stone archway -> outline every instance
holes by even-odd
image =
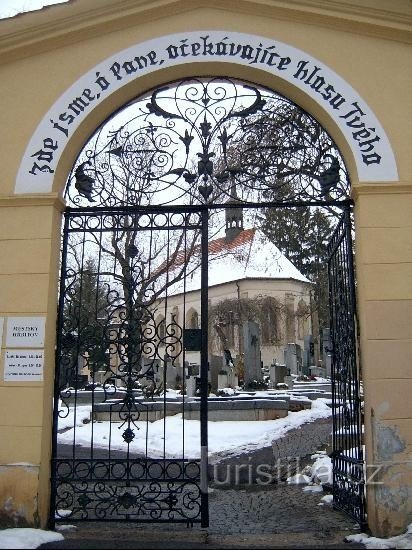
[[[407,33],[404,28],[399,37],[394,33],[395,21],[391,16],[385,15],[385,22],[380,29],[366,21],[364,12],[358,7],[350,12],[349,19],[356,23],[352,29],[341,12],[334,12],[332,20],[310,10],[307,24],[300,4],[297,8],[299,16],[285,11],[284,6],[280,11],[285,23],[278,19],[273,10],[269,10],[269,20],[274,27],[265,27],[262,17],[262,9],[257,9],[253,16],[253,24],[242,7],[239,8],[239,14],[215,10],[204,11],[205,19],[196,19],[196,14],[189,16],[190,23],[182,20],[180,11],[171,25],[172,32],[177,32],[176,42],[163,43],[164,49],[170,46],[181,47],[180,41],[189,38],[196,44],[202,36],[216,37],[216,41],[222,41],[225,36],[232,36],[235,43],[235,34],[231,32],[211,31],[203,31],[195,33],[197,38],[182,33],[189,23],[192,28],[214,28],[223,26],[228,29],[249,29],[254,23],[261,36],[282,37],[283,43],[264,40],[256,42],[247,41],[241,44],[241,53],[246,57],[238,64],[233,59],[228,63],[219,63],[210,49],[210,58],[192,59],[200,73],[218,74],[225,70],[236,76],[260,82],[266,85],[276,82],[283,93],[298,100],[308,111],[312,111],[331,131],[346,157],[353,181],[358,223],[365,223],[365,230],[361,230],[358,245],[362,253],[359,257],[360,275],[359,293],[361,298],[361,315],[365,329],[362,342],[364,356],[368,365],[368,385],[372,392],[368,390],[367,420],[371,437],[367,440],[370,456],[379,465],[381,474],[388,484],[384,492],[378,488],[370,488],[375,503],[372,514],[376,533],[398,532],[406,520],[407,512],[402,494],[396,495],[396,478],[405,476],[405,451],[408,439],[405,423],[404,411],[400,411],[394,406],[397,400],[395,396],[402,390],[396,380],[389,379],[390,391],[382,391],[382,385],[388,377],[383,365],[394,354],[398,357],[399,373],[403,376],[410,336],[404,325],[396,324],[398,319],[410,315],[410,295],[405,283],[407,279],[408,263],[394,250],[393,241],[399,242],[404,254],[406,249],[408,220],[406,206],[410,200],[410,186],[407,180],[407,164],[401,136],[406,136],[405,124],[401,117],[395,113],[388,101],[392,101],[392,106],[403,101],[401,71],[396,75],[396,69],[405,57],[405,50],[401,44]],[[83,104],[81,101],[79,117],[83,117],[83,122],[73,134],[72,139],[67,139],[62,120],[58,117],[65,112],[74,98],[81,97],[87,102],[86,108],[97,97],[98,89],[89,87],[90,82],[95,84],[99,76],[94,73],[84,86],[65,97],[62,105],[57,101],[55,105],[62,108],[56,112],[49,112],[50,118],[45,118],[41,131],[30,145],[21,168],[29,172],[37,161],[45,162],[46,169],[36,171],[35,181],[42,181],[36,189],[31,184],[26,186],[28,179],[13,194],[14,172],[14,165],[18,165],[17,157],[21,156],[21,149],[10,145],[7,149],[5,172],[6,179],[2,185],[6,196],[2,203],[4,214],[4,234],[7,239],[15,241],[16,250],[24,250],[25,259],[32,256],[30,269],[35,271],[38,262],[44,259],[43,252],[35,254],[31,245],[39,234],[48,244],[45,252],[47,267],[45,276],[35,273],[30,282],[42,288],[41,292],[29,296],[27,292],[23,294],[17,289],[26,279],[27,269],[22,261],[13,273],[19,273],[18,277],[9,278],[9,267],[5,271],[5,288],[9,289],[2,310],[5,317],[15,314],[22,317],[38,312],[43,315],[47,312],[45,353],[46,363],[44,393],[50,394],[51,365],[53,364],[55,295],[56,259],[59,214],[54,210],[61,208],[56,194],[48,194],[46,189],[58,190],[62,188],[66,173],[90,128],[91,118],[96,117],[100,120],[104,118],[103,111],[110,112],[109,103],[95,104],[96,109],[87,116],[86,109],[82,111]],[[366,130],[362,127],[354,129],[357,124],[363,124],[354,118],[358,116],[365,121],[367,132],[376,131],[376,135],[363,134],[362,141],[375,140],[364,145],[366,154],[374,152],[365,149],[383,144],[383,149],[374,149],[384,158],[388,149],[388,144],[375,117],[369,118],[370,112],[364,109],[366,103],[360,102],[358,95],[345,97],[349,104],[356,102],[355,111],[360,108],[365,115],[356,112],[351,115],[346,111],[347,118],[340,119],[337,112],[328,114],[324,108],[325,98],[321,99],[321,94],[311,88],[311,84],[322,87],[322,81],[316,78],[331,74],[323,71],[325,64],[314,61],[314,57],[305,53],[294,60],[312,63],[321,69],[312,74],[315,80],[305,83],[311,74],[304,72],[310,65],[297,66],[294,73],[301,68],[300,78],[283,79],[281,73],[286,74],[288,68],[278,63],[276,69],[258,66],[254,72],[252,60],[247,58],[251,50],[242,50],[243,46],[254,46],[257,50],[262,42],[262,56],[267,43],[276,48],[269,53],[277,52],[276,45],[282,46],[288,41],[287,37],[294,25],[301,25],[308,37],[301,41],[301,35],[292,33],[294,43],[299,44],[299,52],[309,51],[318,53],[315,57],[321,58],[322,49],[326,40],[335,46],[334,52],[328,58],[332,60],[328,66],[339,67],[338,72],[352,76],[345,81],[358,82],[368,98],[391,136],[401,176],[400,183],[393,161],[393,155],[390,147],[389,171],[387,163],[376,166],[375,176],[370,178],[358,169],[363,163],[359,149],[359,142],[352,134],[351,123],[354,132]],[[31,481],[25,485],[32,487],[32,494],[39,495],[40,503],[39,507],[41,520],[44,524],[44,511],[47,507],[48,453],[47,448],[48,436],[41,435],[47,432],[50,421],[47,411],[48,398],[44,398],[46,405],[39,404],[42,399],[43,385],[39,382],[39,388],[33,387],[25,390],[25,395],[32,395],[36,405],[36,429],[39,436],[39,442],[43,438],[42,450],[37,453],[39,447],[36,443],[36,453],[30,453],[24,445],[19,445],[20,454],[26,461],[34,464],[32,470],[23,473]],[[349,59],[356,60],[355,65],[361,65],[358,61],[358,52],[362,51],[362,41],[366,36],[375,51],[381,51],[383,72],[390,75],[393,92],[387,88],[381,90],[385,99],[381,104],[377,97],[377,92],[371,89],[370,82],[373,78],[371,71],[367,65],[363,75],[358,69],[352,71]],[[30,69],[27,64],[14,63],[14,59],[24,58],[27,53],[23,53],[19,40],[27,44],[27,39],[20,37],[10,49],[10,42],[5,45],[12,53],[11,62],[7,67],[3,67],[5,76],[2,80],[5,84],[10,81],[10,75],[14,76],[17,82],[23,84],[22,74],[31,78],[31,82],[35,82],[39,97],[44,97],[40,90],[47,83],[47,79],[42,82],[38,78],[42,47],[37,47],[31,51],[33,63]],[[34,114],[26,117],[28,121],[23,122],[19,107],[11,108],[6,118],[10,134],[15,137],[16,132],[10,119],[19,120],[22,124],[23,129],[19,143],[23,140],[27,141],[31,127],[35,126],[34,117],[41,118],[42,114],[47,111],[47,106],[39,104],[36,110],[31,108]],[[150,72],[136,80],[132,71],[129,85],[134,86],[133,80],[146,88],[150,87],[148,77],[158,78],[163,74],[163,82],[182,75],[179,71],[189,70],[190,64],[180,64],[180,60],[172,67],[166,68],[165,63],[158,67],[159,71]],[[129,24],[143,31],[142,35],[147,39],[146,46],[150,43],[156,44],[156,36],[162,33],[167,36],[169,20],[162,19],[164,14],[159,14],[159,31],[149,27],[147,31],[135,20]],[[57,75],[63,76],[62,63],[59,67],[55,60],[61,56],[67,67],[74,51],[69,48],[56,51],[49,50],[44,59],[50,60],[48,70],[55,69]],[[107,55],[112,56],[114,52],[129,48],[134,41],[130,36],[117,40],[117,34],[112,44],[110,39],[105,47],[102,34],[102,50]],[[67,145],[58,165],[52,166],[47,164],[62,143]],[[377,251],[371,244],[371,235],[375,236],[385,233],[386,244]],[[43,214],[36,233],[23,226],[26,220],[39,220],[38,215],[40,209]],[[20,418],[16,432],[20,442],[24,441],[28,423]],[[17,501],[28,502],[27,510],[34,510],[30,496],[20,489],[20,496],[16,497]],[[345,48],[348,55],[343,62],[341,56],[344,32],[349,32],[351,39]],[[146,56],[148,65],[155,60],[147,55],[152,51],[157,51],[153,48],[138,51],[139,57]],[[14,467],[8,470],[8,477],[16,480],[19,476],[19,469]],[[13,453],[7,451],[5,461],[14,463],[20,461]],[[391,453],[381,452],[389,432]],[[398,503],[402,510],[401,514],[393,513],[392,499]],[[117,105],[121,105],[120,97],[115,92],[110,99]],[[51,93],[45,93],[44,98],[53,97],[54,90],[59,90],[59,86],[53,85]],[[384,274],[385,283],[380,282],[375,278],[376,273]],[[3,430],[7,441],[11,435],[8,424]],[[373,64],[373,56],[367,48],[365,58]],[[137,53],[133,53],[126,59],[121,59],[120,70],[123,64],[134,57]],[[122,95],[133,95],[126,85],[121,91]],[[88,39],[77,32],[72,34],[82,42]],[[263,62],[274,63],[274,58],[267,54]],[[11,383],[3,382],[9,396],[14,392],[7,386]],[[362,22],[358,24],[357,9],[362,13]],[[332,86],[338,91],[339,87],[334,79]],[[17,219],[23,220],[23,225],[16,226]],[[48,174],[52,174],[53,187],[50,187],[50,178]],[[126,65],[125,70],[133,71],[132,66]],[[279,50],[282,58],[288,57],[284,52]],[[52,126],[57,122],[63,130]],[[348,140],[344,139],[345,132],[350,134]],[[20,236],[22,243],[17,243],[16,236]],[[40,471],[40,491],[37,476]],[[111,30],[116,33],[118,28],[111,26]],[[378,344],[376,348],[372,347],[375,339]],[[126,83],[126,76],[118,82]],[[183,48],[182,58],[188,52]],[[319,35],[315,37],[314,32],[320,30]],[[171,49],[171,57],[175,55],[175,51]],[[97,56],[91,55],[90,59],[95,60]],[[380,354],[375,353],[375,349],[380,349]],[[377,440],[372,435],[380,434]],[[393,327],[399,327],[397,331],[393,332]],[[395,464],[392,463],[391,458],[396,458]],[[32,518],[32,513],[28,511],[28,517]],[[233,15],[237,22],[232,24]],[[96,65],[94,60],[88,66]],[[50,134],[51,127],[56,134]],[[97,52],[97,42],[93,46]],[[380,319],[377,327],[375,319]],[[38,36],[34,41],[41,42]],[[63,81],[68,82],[66,74]],[[23,92],[20,97],[27,97]],[[39,463],[46,465],[39,468]],[[384,40],[389,37],[392,42]],[[7,106],[12,105],[8,99]],[[246,32],[248,40],[251,36]],[[50,246],[50,238],[54,244]],[[324,95],[329,94],[323,89]],[[86,89],[86,96],[82,95]],[[55,173],[49,172],[47,167]],[[117,77],[112,73],[116,81]]]
[[[255,228],[244,231],[242,209],[328,207],[338,218],[326,262],[329,266],[331,322],[333,345],[334,502],[364,524],[363,452],[360,440],[362,429],[359,373],[356,365],[354,276],[352,259],[349,181],[342,157],[329,135],[314,119],[287,98],[248,82],[219,77],[201,78],[193,77],[164,85],[132,100],[99,126],[80,152],[68,179],[64,197],[67,202],[64,227],[58,327],[54,426],[52,517],[61,522],[58,510],[71,508],[70,520],[102,519],[116,521],[124,516],[137,521],[200,522],[207,527],[207,446],[209,338],[207,267],[238,254],[234,240],[254,237]],[[150,422],[173,415],[164,404],[146,401],[150,387],[173,388],[173,370],[178,371],[182,394],[181,415],[185,426],[185,412],[200,407],[200,448],[185,454],[184,434],[188,428],[182,427],[182,454],[170,454],[170,441],[163,426],[163,469],[147,447]],[[86,401],[93,422],[109,421],[107,457],[101,441],[77,439],[80,429],[64,420]],[[200,402],[186,401],[186,351],[200,351]],[[256,242],[255,255],[264,255],[263,263],[255,256],[254,278],[275,277],[276,257]],[[247,335],[242,342],[246,383],[262,377]],[[118,423],[127,449],[127,459],[113,458],[112,424]],[[187,292],[200,291],[201,331],[193,323]],[[287,338],[296,339],[290,309],[294,292],[288,292],[285,317]],[[137,432],[146,419],[146,449],[136,455]],[[86,395],[79,376],[79,360],[87,369],[92,395]],[[351,449],[337,445],[343,428],[350,430]],[[187,344],[187,334],[198,331],[201,343]],[[62,451],[61,425],[67,441],[73,452]],[[230,358],[229,339],[222,337],[223,353]],[[110,398],[112,386],[121,388],[114,404]],[[163,335],[157,320],[160,311],[166,321]],[[104,382],[95,398],[96,374]],[[264,299],[259,305],[275,316]],[[112,499],[99,497],[98,492],[114,494]],[[236,366],[231,358],[225,365],[233,371]],[[225,226],[225,236],[216,239]],[[219,210],[226,212],[219,222]],[[184,504],[191,493],[190,505]],[[201,452],[200,463],[194,458]]]
[[[31,192],[51,193],[57,166],[64,151],[69,145],[71,136],[93,110],[108,97],[138,78],[165,68],[183,65],[188,67],[207,62],[228,63],[260,69],[301,90],[317,104],[333,122],[344,137],[354,159],[356,167],[356,179],[373,182],[386,181],[396,181],[398,177],[395,159],[388,139],[383,128],[368,105],[348,83],[323,63],[309,55],[287,44],[269,41],[263,37],[245,34],[219,31],[206,31],[199,33],[166,36],[134,46],[116,54],[93,68],[65,92],[43,118],[30,140],[20,166],[15,187],[16,194]]]

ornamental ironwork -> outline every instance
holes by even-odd
[[[357,350],[357,329],[355,287],[353,264],[350,209],[345,209],[328,245],[329,300],[330,304],[332,351],[332,370],[333,448],[332,452],[333,480],[333,493],[335,506],[352,516],[361,526],[365,526],[365,481],[364,474],[362,392]]]
[[[266,200],[279,202],[347,199],[349,195],[349,182],[343,161],[333,141],[320,124],[293,102],[274,92],[226,78],[193,78],[159,88],[131,102],[102,124],[83,149],[69,177],[66,196],[69,205],[84,206],[110,206],[168,204],[219,203],[231,198],[231,188],[235,183],[240,201],[257,203]]]
[[[350,185],[343,161],[331,137],[314,119],[293,102],[269,90],[227,78],[192,78],[162,87],[132,101],[104,122],[87,142],[69,175],[65,195],[67,203],[63,236],[54,414],[51,525],[56,521],[109,520],[199,523],[208,526],[207,457],[208,329],[208,239],[222,208],[226,210],[226,233],[244,230],[238,215],[242,208],[281,206],[327,206],[335,213],[342,208],[346,212],[329,246],[329,282],[333,348],[334,502],[362,523],[364,516],[359,379],[356,364],[355,304],[350,235]],[[199,453],[192,457],[185,451],[185,416],[187,409],[185,378],[186,353],[199,353],[200,429]],[[195,326],[186,325],[186,296],[194,277],[200,277],[201,310]],[[182,393],[178,404],[168,401],[166,388],[170,372],[180,370]],[[156,436],[163,442],[163,451],[154,453],[150,446],[151,421],[160,419],[164,430]],[[167,418],[181,413],[181,435],[170,437]],[[169,309],[168,298],[177,292],[183,295],[183,315]],[[340,430],[348,430],[350,450],[341,444]],[[89,427],[87,441],[81,435],[84,425]],[[178,452],[168,445],[180,443]]]
[[[207,408],[202,406],[199,451],[185,450],[185,369],[186,353],[183,338],[186,316],[169,315],[167,303],[169,294],[182,286],[195,267],[205,266],[204,244],[207,238],[207,224],[201,211],[183,208],[169,210],[159,207],[155,212],[144,209],[102,209],[71,211],[65,213],[59,312],[52,471],[53,515],[51,523],[62,521],[101,520],[149,522],[178,522],[207,524],[207,493],[204,489],[208,471],[200,466],[200,444],[207,446]],[[170,377],[180,374],[182,381],[182,396],[170,403],[165,392]],[[201,399],[207,399],[207,357],[203,352],[200,363]],[[196,261],[189,264],[182,260],[194,248],[197,252]],[[207,295],[203,290],[200,312],[204,320]],[[179,413],[171,428],[166,418]]]

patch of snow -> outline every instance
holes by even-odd
[[[233,388],[227,387],[219,389],[219,392],[221,392],[227,395],[235,396],[236,392]]]
[[[379,538],[370,536],[364,533],[346,536],[344,541],[351,542],[355,542],[364,544],[366,548],[373,549],[408,549],[412,548],[412,523],[410,523],[405,534],[388,538]]]
[[[12,528],[0,531],[0,549],[32,549],[37,548],[44,543],[53,542],[64,540],[64,536],[61,534],[56,532],[30,528]]]
[[[304,474],[297,474],[295,475],[290,477],[286,480],[288,484],[309,484],[311,480],[312,479],[308,476]]]
[[[344,435],[349,434],[354,434],[358,433],[359,429],[356,425],[349,425],[343,427],[335,433]],[[362,425],[361,428],[362,433],[364,433],[364,425]]]
[[[72,510],[60,509],[58,509],[56,514],[56,518],[59,518],[66,517],[72,514]]]
[[[321,484],[327,484],[331,485],[333,483],[332,462],[330,457],[326,455],[319,455],[315,460],[315,461],[311,468],[311,475],[314,482]],[[311,456],[316,456],[315,454]]]
[[[248,452],[258,449],[271,446],[273,441],[282,437],[289,431],[306,423],[331,416],[332,412],[322,398],[312,402],[312,408],[296,412],[289,412],[287,417],[274,420],[260,421],[223,421],[217,422],[209,421],[208,425],[209,437],[209,454],[227,452]],[[169,458],[184,457],[196,458],[200,457],[200,421],[183,419],[182,414],[177,414],[148,424],[144,421],[136,421],[132,428],[136,436],[130,444],[130,452],[146,452],[146,436],[147,438],[147,455],[151,457],[163,457],[163,446],[165,441],[165,456]],[[75,429],[62,430],[63,427],[69,428],[73,426],[74,420],[74,411],[70,410],[67,417],[59,420],[59,429],[58,442],[90,447],[92,440],[95,447],[107,447],[110,439],[111,449],[121,450],[126,447],[122,435],[126,427],[120,423],[114,424],[105,421],[97,422],[83,423],[84,418],[90,418],[91,405],[78,407],[75,422]]]
[[[333,503],[333,496],[332,494],[328,494],[324,496],[323,496],[321,500],[318,505],[319,506],[328,505],[332,505]]]

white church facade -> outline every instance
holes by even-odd
[[[245,334],[245,323],[253,324],[257,335],[261,366],[268,368],[274,364],[285,364],[284,350],[288,344],[296,344],[303,350],[305,336],[311,334],[313,326],[311,296],[312,284],[265,236],[258,228],[243,228],[243,217],[241,208],[227,208],[226,213],[226,227],[224,236],[208,241],[208,353],[210,365],[222,362],[229,351],[237,373],[241,375],[244,370]],[[188,277],[168,293],[167,304],[160,300],[156,305],[155,323],[158,328],[160,340],[164,339],[166,350],[168,340],[166,332],[174,325],[186,329],[201,329],[200,265],[194,269]],[[176,346],[171,356],[173,363],[179,370],[185,365],[199,364],[200,352],[183,350],[181,346]]]

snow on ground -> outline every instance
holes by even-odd
[[[209,422],[209,453],[227,452],[244,452],[268,446],[274,440],[280,438],[290,430],[308,422],[312,422],[331,415],[331,409],[327,404],[329,399],[318,399],[312,402],[312,409],[290,413],[283,419],[255,422]],[[149,456],[162,456],[164,441],[164,427],[166,431],[166,456],[181,456],[182,449],[179,444],[183,436],[183,422],[182,415],[176,415],[149,424],[146,433],[146,422],[138,422],[139,431],[135,428],[136,439],[130,444],[133,451],[144,452],[147,438],[147,448]],[[89,446],[93,429],[94,445],[107,447],[109,422],[90,423],[90,406],[81,406],[76,408],[76,418],[73,411],[59,421],[59,429],[63,431],[59,436],[59,442]],[[25,549],[36,548],[46,542],[63,540],[63,534],[37,529],[17,529],[0,530],[0,549]],[[288,483],[301,483],[305,485],[303,492],[321,492],[323,484],[332,484],[332,463],[325,451],[319,451],[312,456],[313,464],[299,474],[288,479]],[[405,534],[387,539],[372,537],[364,533],[346,536],[346,541],[363,543],[369,549],[405,549],[412,548],[412,523]],[[200,447],[200,421],[185,421],[184,423],[185,456],[198,458]],[[121,435],[125,428],[119,424],[112,428],[111,449],[123,449],[125,444]],[[329,493],[320,498],[319,506],[331,505],[333,498]]]
[[[386,538],[379,538],[370,536],[364,533],[346,536],[344,541],[361,543],[365,545],[367,549],[412,549],[412,523],[410,523],[405,534],[385,539]]]
[[[310,457],[315,460],[311,467],[311,476],[314,483],[332,485],[333,481],[332,468],[332,461],[330,457],[326,454],[326,451],[318,452]]]
[[[326,453],[326,451],[319,451],[310,457],[314,462],[310,465],[305,467],[302,471],[286,479],[288,484],[303,484],[307,486],[303,488],[304,492],[323,492],[323,484],[332,485],[332,462],[330,458]]]
[[[60,533],[38,529],[24,528],[15,528],[13,529],[7,529],[0,531],[0,549],[34,549],[47,542],[57,542],[65,539]],[[351,542],[364,544],[367,549],[375,550],[398,549],[408,549],[412,548],[412,522],[408,527],[406,533],[401,535],[385,539],[370,536],[364,533],[351,535],[345,537],[345,541],[351,543]],[[331,495],[326,495],[320,500],[330,503],[331,499]]]
[[[287,417],[275,420],[259,421],[234,421],[208,422],[209,453],[236,452],[242,453],[270,446],[273,440],[280,438],[291,429],[301,426],[302,424],[331,416],[332,410],[322,398],[312,402],[312,408],[296,412],[289,412]],[[200,458],[200,420],[183,420],[181,413],[148,424],[144,421],[138,421],[132,427],[135,437],[130,444],[130,452],[145,453],[152,458],[164,456],[169,458],[180,457]],[[122,435],[128,424],[111,423],[111,434],[109,422],[90,422],[90,406],[78,406],[76,411],[72,410],[66,418],[60,419],[59,424],[59,443],[74,444],[89,447],[92,439],[94,446],[108,448],[109,442],[112,450],[125,450],[125,444]],[[75,429],[71,428],[75,423]]]
[[[331,505],[333,504],[333,495],[331,494],[327,494],[322,497],[320,502],[319,502],[318,506]]]
[[[0,530],[0,549],[33,549],[38,547],[42,544],[50,542],[65,540],[62,534],[51,531],[47,531],[39,529],[25,528],[11,528],[9,529]]]
[[[311,466],[307,467],[302,473],[288,478],[287,483],[300,483],[305,485],[303,492],[310,493],[323,492],[322,484],[326,484],[330,486],[332,483],[332,461],[325,451],[319,451],[310,457],[314,460]],[[382,538],[373,537],[364,533],[350,535],[345,537],[345,542],[352,542],[364,544],[367,549],[375,550],[398,549],[412,549],[412,522],[408,527],[406,533],[401,535],[386,539]],[[333,494],[326,494],[320,499],[319,506],[332,505],[333,501]],[[347,451],[350,455],[354,449],[351,449]]]

